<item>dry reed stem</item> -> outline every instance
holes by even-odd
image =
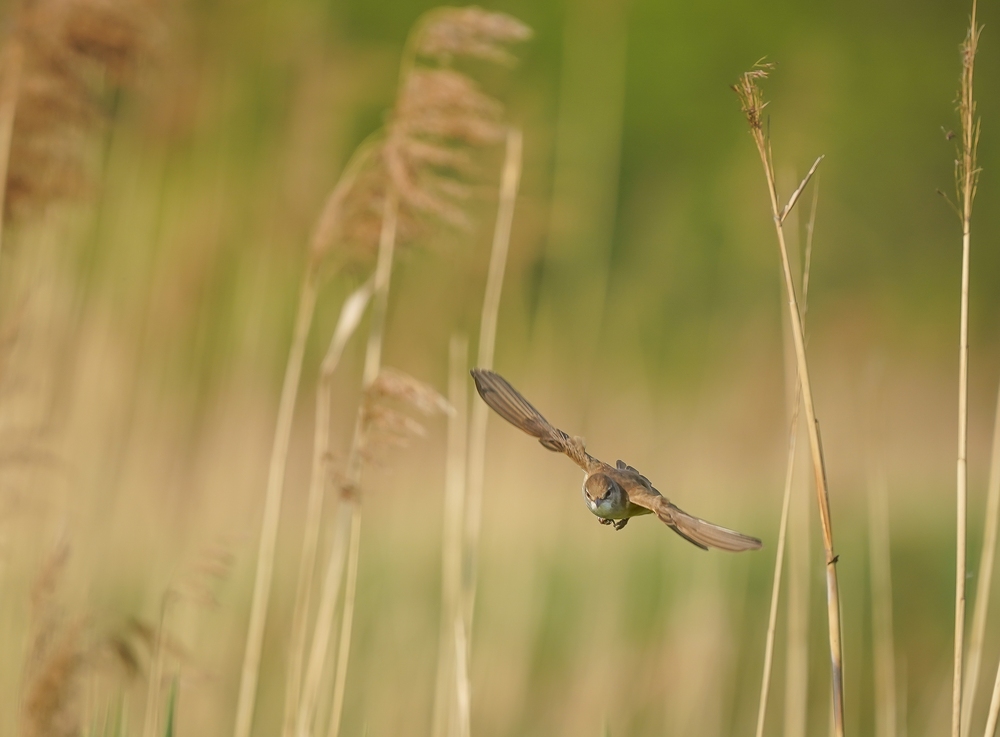
[[[237,704],[234,737],[249,737],[253,717],[267,609],[272,580],[276,543],[292,422],[306,344],[315,308],[318,286],[315,270],[307,269],[301,289],[292,341],[289,352],[279,405],[261,527],[253,595]]]
[[[791,423],[783,498],[774,570],[767,631],[765,645],[765,653],[755,735],[762,737],[766,714],[766,709],[770,685],[778,603],[781,584],[789,507],[790,502],[799,413],[799,387],[797,378],[794,394],[794,405]]]
[[[779,219],[782,224],[793,208],[801,194],[815,173],[820,163],[826,156],[821,154],[815,161],[799,185],[789,198],[787,203],[782,210]]]
[[[285,716],[282,733],[286,737],[294,735],[300,697],[302,670],[306,641],[307,626],[311,604],[312,589],[322,517],[323,498],[330,478],[329,464],[332,451],[330,440],[330,418],[333,377],[344,348],[358,326],[371,296],[372,284],[370,279],[350,294],[344,302],[339,319],[321,366],[317,392],[313,458],[302,550],[292,622],[286,691]]]
[[[774,174],[770,143],[764,133],[761,116],[765,104],[756,81],[767,77],[767,67],[758,67],[745,74],[734,88],[741,100],[764,170],[780,254],[792,326],[792,334],[808,430],[826,559],[827,602],[829,646],[831,659],[834,733],[839,737],[844,736],[843,659],[839,585],[836,565],[838,558],[834,551],[833,534],[825,467],[806,359],[804,334],[801,315],[789,261]]]
[[[468,341],[465,335],[452,335],[449,348],[449,401],[454,410],[448,421],[446,476],[442,538],[442,597],[435,698],[431,732],[431,737],[446,737],[451,733],[450,726],[456,707],[455,679],[458,675],[454,634],[454,626],[461,621],[462,609],[460,602],[462,563],[462,524],[466,490],[468,435],[468,376],[466,372],[468,356]]]
[[[507,134],[505,155],[499,193],[499,203],[481,316],[479,342],[476,365],[481,368],[492,369],[499,307],[514,212],[521,174],[523,139],[520,129],[511,127]],[[481,526],[481,512],[485,467],[485,454],[488,407],[482,402],[474,402],[471,413],[468,467],[469,471],[467,504],[465,512],[464,561],[467,568],[463,575],[463,606],[467,635],[471,635],[477,579],[478,544]]]
[[[468,671],[469,653],[468,631],[460,617],[455,618],[455,635],[456,669],[455,676],[457,733],[459,737],[469,737],[471,730],[470,724],[471,696],[470,680]]]
[[[976,589],[976,597],[972,623],[972,630],[967,657],[962,708],[962,736],[966,737],[970,729],[970,720],[978,683],[987,618],[1000,517],[1000,388],[998,394],[994,425],[983,538]]]
[[[373,287],[371,317],[362,380],[362,394],[356,418],[353,438],[335,521],[332,545],[320,598],[320,603],[311,644],[296,733],[300,737],[311,735],[315,718],[320,681],[326,660],[333,614],[336,609],[345,562],[348,567],[340,645],[337,655],[337,669],[345,672],[350,642],[349,606],[353,606],[357,556],[344,560],[345,551],[355,549],[360,528],[360,503],[359,492],[364,464],[364,453],[367,442],[367,397],[380,372],[382,345],[395,244],[399,201],[394,188],[390,185],[385,201]],[[331,735],[339,735],[340,713],[335,707],[330,720],[329,730]],[[343,700],[343,683],[335,680],[333,699],[335,705]]]
[[[162,687],[164,666],[167,647],[166,636],[169,609],[172,602],[173,592],[168,590],[165,594],[161,603],[160,620],[157,629],[152,633],[152,653],[148,679],[143,731],[143,737],[156,737],[160,719],[159,708],[159,695]]]
[[[346,680],[356,596],[360,541],[361,507],[359,503],[355,503],[352,510],[350,537],[350,545],[347,563],[347,579],[345,585],[345,594],[337,656],[333,692],[333,701],[328,729],[328,737],[337,737],[342,719]]]
[[[804,737],[808,718],[809,662],[810,540],[808,486],[806,478],[797,476],[793,493],[794,506],[790,509],[788,559],[787,619],[783,731],[786,737]],[[818,177],[814,186],[810,215],[806,225],[806,246],[803,270],[803,291],[807,296],[811,271],[812,246],[820,186]],[[791,330],[789,321],[784,324],[784,336],[787,346],[791,343]],[[797,441],[796,454],[801,453],[803,444]],[[796,463],[796,467],[808,472],[803,464]],[[803,307],[804,317],[808,312],[808,302]],[[799,427],[800,436],[805,430],[800,422]]]
[[[20,92],[24,53],[23,45],[18,38],[10,38],[7,43],[0,65],[0,253],[2,253],[3,228],[8,175],[15,116]]]
[[[1000,715],[1000,667],[998,667],[997,675],[995,681],[990,704],[985,732],[985,737],[992,737],[996,734],[998,718]]]
[[[761,687],[758,710],[756,737],[762,737],[766,715],[772,668],[778,604],[781,585],[794,466],[800,404],[800,384],[797,373],[792,396],[793,405],[791,418],[785,481],[773,578]],[[809,223],[807,227],[807,239],[803,271],[803,302],[805,310],[808,302],[809,269],[811,264],[812,238],[817,201],[814,196]],[[791,212],[791,208],[811,178],[822,157],[819,158],[807,174],[786,207],[782,217]]]
[[[338,514],[325,574],[312,637],[310,641],[309,657],[300,699],[297,705],[296,728],[295,734],[301,737],[312,734],[320,684],[331,637],[338,597],[340,590],[346,557],[349,533],[339,529],[343,515]]]
[[[869,483],[869,556],[872,596],[872,621],[876,726],[876,737],[897,737],[897,691],[895,667],[895,650],[893,624],[890,545],[890,528],[887,490],[884,473],[880,469]]]
[[[959,95],[959,112],[962,130],[960,155],[956,162],[956,176],[962,228],[962,274],[961,278],[958,435],[956,502],[956,569],[954,659],[952,701],[952,737],[961,737],[965,614],[966,599],[967,510],[968,396],[968,304],[971,238],[971,217],[979,171],[976,161],[980,127],[973,95],[974,64],[980,30],[976,25],[977,0],[973,0],[969,29],[962,47],[962,71]]]

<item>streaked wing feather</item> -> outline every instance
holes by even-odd
[[[541,445],[549,450],[564,453],[585,469],[589,468],[591,459],[585,451],[581,442],[555,427],[508,382],[501,375],[488,370],[476,368],[471,371],[479,394],[486,403],[503,418],[526,433],[538,439]]]
[[[688,514],[671,503],[667,502],[670,509],[670,519],[668,523],[678,534],[701,547],[708,547],[731,552],[738,552],[761,549],[762,545],[761,540],[715,524]]]

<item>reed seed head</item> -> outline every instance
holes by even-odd
[[[474,8],[445,8],[429,11],[416,24],[407,43],[395,103],[383,131],[361,146],[329,200],[312,239],[312,263],[322,261],[336,244],[344,244],[343,261],[370,260],[377,244],[386,196],[390,186],[399,196],[397,242],[404,244],[422,235],[434,219],[459,228],[472,227],[466,204],[473,197],[469,181],[476,174],[475,151],[500,143],[504,139],[503,105],[483,91],[469,75],[450,67],[456,59],[471,58],[506,64],[513,60],[506,46],[529,38],[531,29],[510,16]]]
[[[90,189],[90,176],[83,155],[89,133],[107,121],[108,113],[102,98],[108,87],[129,86],[135,81],[140,60],[150,51],[153,26],[149,9],[135,0],[41,0],[26,5],[17,20],[15,30],[9,42],[23,50],[23,67],[18,84],[10,92],[17,95],[8,177],[6,207],[14,217],[27,215],[54,201],[80,197]]]
[[[419,37],[416,50],[419,55],[435,59],[441,63],[449,63],[453,57],[469,57],[502,64],[513,64],[516,58],[506,49],[507,45],[529,39],[533,33],[530,28],[511,16],[502,13],[490,12],[473,6],[465,8],[443,8],[426,15],[426,23]]]
[[[760,61],[755,64],[754,68],[744,73],[732,88],[739,97],[742,110],[746,116],[752,131],[762,132],[762,113],[767,104],[763,98],[758,82],[767,78],[774,65]]]

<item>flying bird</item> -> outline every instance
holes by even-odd
[[[613,525],[619,531],[635,516],[653,514],[686,540],[702,549],[712,548],[735,552],[760,549],[763,545],[759,539],[716,525],[688,514],[669,501],[636,469],[619,460],[614,468],[588,454],[582,438],[570,436],[552,425],[503,377],[492,371],[476,368],[471,371],[479,394],[488,406],[513,425],[535,438],[548,450],[564,453],[586,472],[582,490],[586,505],[602,524]]]

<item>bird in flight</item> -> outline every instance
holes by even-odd
[[[476,368],[471,371],[479,394],[489,406],[507,421],[538,440],[548,450],[564,453],[585,471],[583,497],[591,512],[598,517],[601,524],[612,525],[618,530],[622,529],[632,517],[652,513],[683,538],[702,549],[712,548],[735,552],[760,549],[762,544],[759,539],[719,526],[685,513],[658,492],[647,479],[634,468],[619,460],[614,468],[587,453],[582,438],[570,436],[552,425],[503,377],[492,371]]]

